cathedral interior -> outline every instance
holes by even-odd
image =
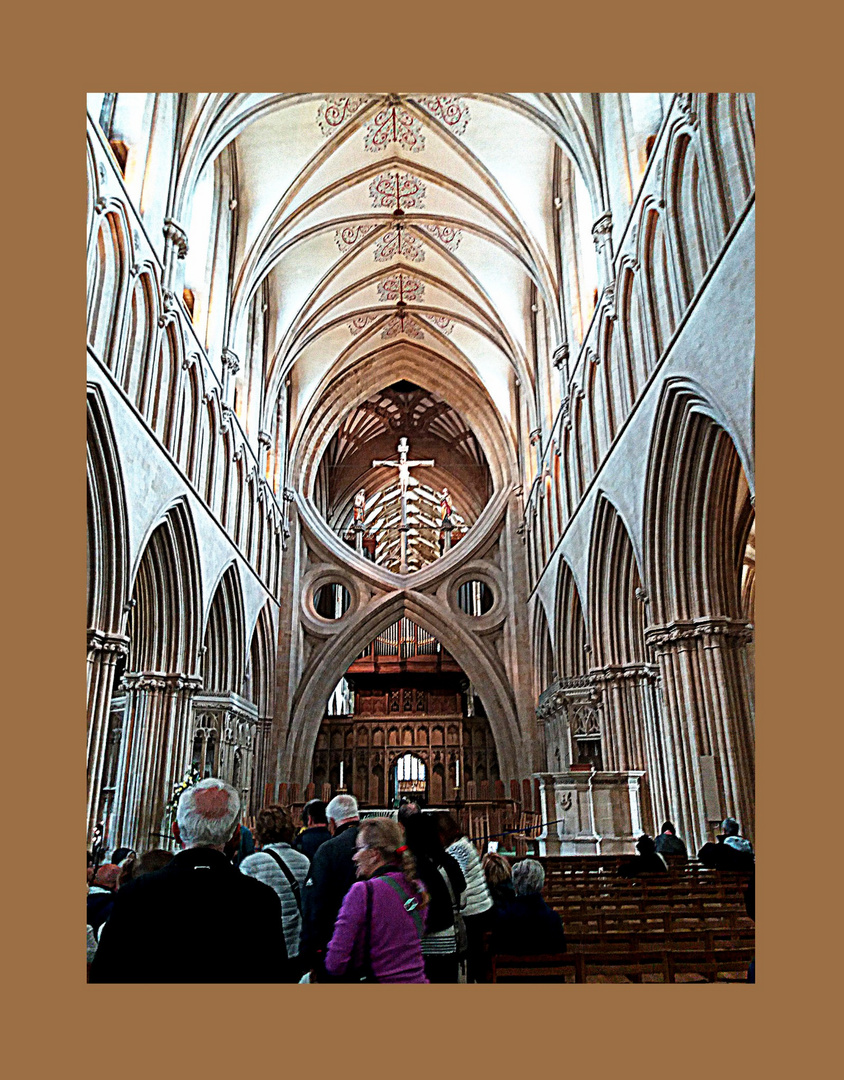
[[[755,516],[754,427],[755,98],[743,93],[214,94],[89,93],[87,125],[87,827],[104,829],[107,847],[166,843],[172,794],[188,770],[225,779],[241,792],[247,820],[264,804],[351,791],[366,810],[389,810],[403,797],[489,814],[507,807],[536,822],[546,853],[623,852],[667,818],[697,848],[731,815],[753,837]]]

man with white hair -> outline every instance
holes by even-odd
[[[327,804],[326,813],[332,838],[323,843],[315,852],[303,893],[303,925],[300,943],[300,958],[304,963],[306,970],[316,964],[331,938],[339,911],[346,894],[356,879],[353,859],[360,820],[356,798],[347,794],[338,794]]]
[[[114,909],[102,934],[90,974],[90,982],[122,982],[247,983],[288,981],[289,975],[278,894],[271,887],[238,872],[227,856],[225,849],[239,838],[240,799],[236,790],[217,778],[208,778],[187,789],[179,799],[174,835],[183,848],[166,867],[127,884],[117,894]]]

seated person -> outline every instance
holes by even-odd
[[[482,857],[482,867],[493,902],[497,906],[508,903],[516,897],[512,879],[512,869],[508,859],[504,856],[497,853],[489,852]]]
[[[675,827],[670,821],[666,821],[661,827],[660,834],[654,839],[655,849],[658,854],[665,856],[674,856],[679,858],[688,859],[688,854],[684,842],[677,836]]]
[[[718,835],[715,843],[709,842],[702,847],[698,853],[698,858],[704,865],[715,869],[754,872],[754,858],[752,846],[748,840],[740,835],[740,825],[735,819],[725,818],[721,825],[722,833]]]
[[[636,847],[639,854],[620,867],[619,874],[626,877],[636,877],[643,874],[666,873],[669,869],[663,856],[656,851],[654,839],[645,833],[637,842]]]
[[[493,953],[503,955],[536,955],[565,952],[566,945],[563,927],[559,914],[548,906],[540,894],[545,882],[545,870],[538,861],[528,858],[514,863],[512,870],[512,881],[515,895],[512,900],[495,908],[490,944]]]

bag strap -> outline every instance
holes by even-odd
[[[416,928],[418,934],[421,940],[424,933],[424,928],[421,916],[418,910],[418,899],[411,897],[405,889],[394,879],[385,874],[381,879],[391,887],[397,894],[402,899],[404,908],[413,918]]]
[[[450,897],[455,920],[461,916],[461,908],[456,898],[450,878],[446,869],[441,866],[436,867],[447,886]]]
[[[363,967],[372,970],[371,959],[371,940],[372,918],[372,896],[373,890],[371,881],[366,881],[365,885],[366,891],[366,901],[365,922]]]
[[[293,893],[300,917],[302,916],[302,903],[300,887],[295,877],[290,869],[278,853],[268,848],[263,848],[262,853],[270,856],[275,860],[285,877]]]

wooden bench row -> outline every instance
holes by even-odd
[[[597,952],[618,953],[624,951],[638,952],[656,948],[672,951],[705,950],[709,951],[737,946],[753,948],[755,941],[755,929],[750,927],[715,929],[704,927],[695,929],[685,928],[673,930],[653,929],[641,929],[602,933],[594,932],[567,933],[567,952]]]
[[[668,932],[685,929],[694,930],[727,930],[753,929],[753,923],[742,909],[722,909],[705,915],[690,911],[674,912],[594,912],[577,915],[569,915],[560,911],[566,934],[629,932],[643,930]]]
[[[754,954],[753,946],[742,946],[714,949],[678,949],[656,948],[634,952],[623,950],[619,952],[577,952],[529,957],[500,955],[492,957],[491,978],[492,983],[567,982],[582,983],[611,980],[674,983],[678,981],[702,981],[715,982],[719,977],[732,976],[738,982],[745,976]]]

